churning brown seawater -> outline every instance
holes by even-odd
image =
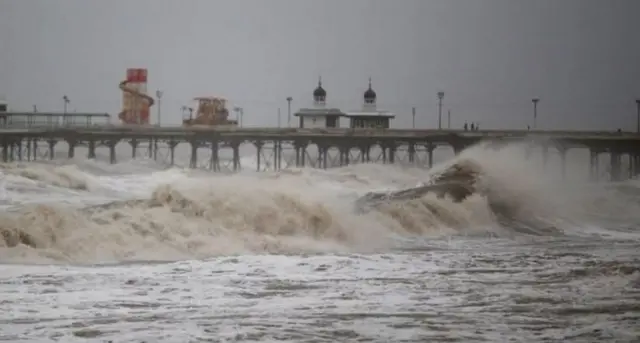
[[[521,145],[514,145],[498,151],[477,146],[429,170],[371,163],[327,170],[295,169],[272,172],[220,175],[163,166],[150,161],[127,161],[114,165],[84,160],[50,163],[5,164],[0,217],[0,341],[183,342],[456,342],[637,342],[640,334],[640,182],[632,180],[616,184],[589,184],[578,178],[561,180],[559,173],[541,170],[539,162],[525,160]],[[366,212],[356,211],[354,202],[366,192],[409,187],[426,182],[455,165],[471,161],[479,167],[493,193],[514,209],[515,222],[536,223],[526,231],[498,223],[485,195],[477,193],[459,203],[429,194],[417,199],[383,203]]]

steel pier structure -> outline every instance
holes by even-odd
[[[119,142],[126,142],[131,146],[131,158],[145,154],[150,158],[158,159],[158,152],[163,150],[167,152],[168,163],[174,164],[175,147],[181,143],[187,143],[190,148],[189,164],[191,168],[205,167],[215,172],[236,171],[242,169],[240,147],[251,146],[256,152],[255,167],[258,171],[267,168],[278,170],[287,166],[324,168],[366,162],[396,163],[400,160],[406,164],[429,167],[433,166],[433,150],[439,146],[450,146],[456,154],[466,148],[479,142],[486,141],[497,149],[509,142],[525,140],[542,146],[543,160],[545,164],[549,148],[556,149],[561,157],[563,174],[566,153],[569,148],[580,147],[589,149],[591,154],[591,176],[597,177],[598,156],[602,153],[609,153],[611,164],[610,171],[611,179],[616,180],[640,175],[640,135],[635,133],[603,131],[553,131],[497,130],[465,131],[461,130],[413,129],[328,129],[172,127],[102,125],[90,127],[0,128],[1,159],[5,162],[22,160],[53,159],[56,143],[63,141],[68,145],[68,158],[74,158],[76,147],[85,146],[88,150],[88,158],[96,158],[96,148],[104,147],[108,150],[110,163],[115,163],[118,158],[115,147]],[[226,163],[219,157],[225,149],[232,157]],[[621,161],[623,155],[629,161],[628,170],[622,170]],[[206,161],[198,160],[203,154],[207,155]]]

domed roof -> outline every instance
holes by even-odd
[[[371,78],[369,80],[369,87],[364,93],[364,98],[365,102],[373,102],[373,100],[375,100],[377,96],[376,92],[372,89]]]
[[[318,85],[316,89],[314,90],[313,95],[314,98],[325,98],[326,96],[326,92],[324,88],[323,89],[322,84],[321,77],[318,82]]]

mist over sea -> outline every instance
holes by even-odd
[[[567,178],[562,179],[557,155],[543,168],[539,153],[526,160],[523,145],[515,143],[497,151],[478,144],[455,156],[448,151],[436,151],[437,162],[431,170],[410,166],[369,163],[329,169],[289,168],[279,171],[255,172],[255,150],[243,150],[241,173],[225,174],[188,168],[188,148],[177,150],[176,166],[169,167],[163,154],[157,162],[143,157],[132,161],[130,149],[125,143],[118,146],[118,163],[109,165],[106,149],[98,151],[97,160],[85,160],[86,152],[77,148],[75,160],[66,159],[66,147],[59,145],[56,160],[0,164],[0,341],[121,342],[455,342],[638,342],[640,330],[640,181],[587,183],[588,152],[577,152],[567,161]],[[518,217],[540,223],[540,230],[526,232],[498,223],[485,195],[475,194],[460,203],[429,194],[417,199],[385,203],[366,213],[356,211],[353,202],[367,192],[400,189],[424,183],[463,161],[473,161],[491,181],[492,191],[519,208]]]

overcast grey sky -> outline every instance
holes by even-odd
[[[275,125],[278,106],[286,117],[286,96],[294,97],[293,108],[311,105],[311,93],[320,74],[328,94],[328,103],[346,110],[359,108],[370,75],[381,106],[398,114],[394,127],[408,127],[411,123],[410,107],[417,106],[417,126],[437,126],[437,90],[445,90],[444,110],[451,109],[454,125],[459,126],[466,120],[480,122],[482,127],[523,127],[532,122],[531,97],[540,97],[539,128],[635,128],[635,99],[640,97],[640,1],[636,0],[279,0],[181,0],[91,1],[75,0],[0,0],[0,90],[14,110],[29,110],[36,103],[40,111],[61,111],[63,93],[69,96],[76,111],[119,112],[122,96],[117,86],[129,66],[149,69],[149,93],[159,88],[165,91],[163,102],[163,122],[180,122],[179,108],[196,95],[221,95],[245,109],[246,125]]]

